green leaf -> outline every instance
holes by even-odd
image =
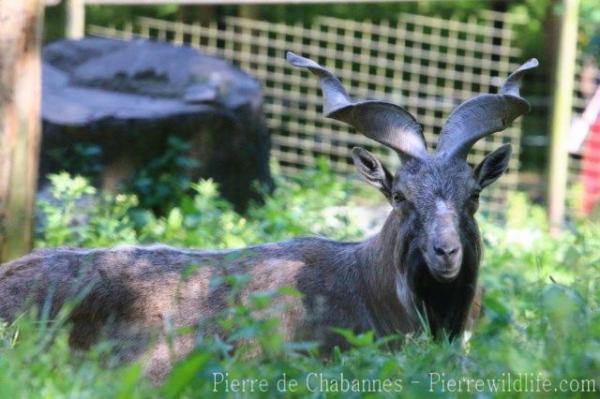
[[[165,383],[162,391],[167,398],[178,398],[195,378],[199,378],[203,368],[210,358],[210,354],[206,353],[201,353],[198,351],[194,351],[183,360],[177,363]]]

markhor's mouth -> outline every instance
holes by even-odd
[[[459,274],[460,270],[460,268],[447,269],[442,270],[438,270],[432,267],[431,272],[432,276],[439,282],[450,282],[454,280]]]
[[[424,260],[427,266],[428,272],[433,276],[436,281],[444,283],[451,282],[459,275],[460,271],[460,266],[455,266],[450,268],[446,267],[443,263],[430,258],[429,254],[426,252],[423,253]]]

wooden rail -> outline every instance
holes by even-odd
[[[573,98],[578,26],[578,14],[579,0],[559,0],[555,2],[562,6],[561,27],[560,40],[558,48],[554,82],[553,104],[551,122],[551,139],[548,202],[548,210],[552,233],[556,234],[561,230],[565,215],[568,168],[567,134],[570,129]]]

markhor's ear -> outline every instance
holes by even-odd
[[[352,154],[353,161],[359,173],[372,185],[381,191],[390,202],[391,202],[393,177],[392,175],[375,156],[365,149],[358,147],[353,147]]]
[[[481,188],[483,188],[489,185],[495,181],[505,172],[508,167],[512,150],[510,144],[504,144],[493,152],[487,155],[479,165],[475,168],[474,173],[477,180]]]

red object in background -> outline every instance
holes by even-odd
[[[585,142],[583,152],[582,167],[583,197],[582,210],[585,215],[589,215],[600,202],[600,118],[598,118],[595,123],[591,126],[589,135]]]

